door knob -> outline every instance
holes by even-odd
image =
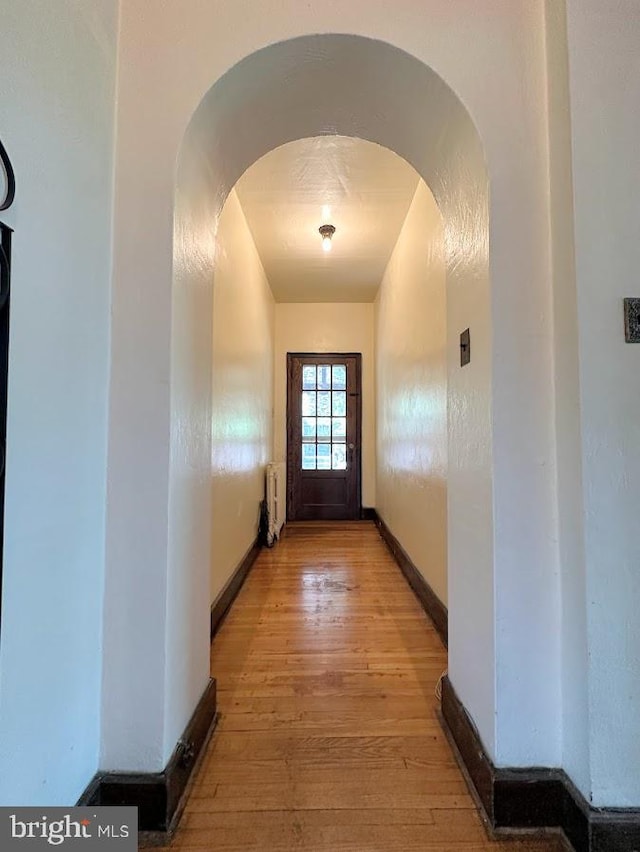
[[[354,445],[353,443],[349,443],[348,446],[349,450],[353,450],[354,449]]]

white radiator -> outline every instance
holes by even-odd
[[[286,518],[286,466],[284,462],[269,462],[266,468],[266,485],[267,505],[269,520],[268,545],[271,546],[279,537]]]

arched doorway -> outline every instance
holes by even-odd
[[[184,394],[188,387],[194,400],[204,396],[210,383],[207,362],[194,357],[193,341],[205,341],[207,312],[194,309],[212,283],[215,266],[214,233],[226,196],[244,171],[267,152],[295,139],[326,134],[352,136],[382,145],[410,162],[432,190],[443,215],[447,271],[447,308],[449,328],[449,454],[451,461],[449,511],[449,588],[451,631],[450,651],[452,676],[462,694],[469,697],[475,719],[490,739],[493,726],[493,607],[475,607],[477,597],[491,602],[493,589],[492,441],[490,396],[492,380],[491,299],[489,278],[488,181],[481,140],[468,113],[457,96],[430,68],[407,54],[382,42],[346,35],[307,36],[274,45],[245,58],[214,85],[201,102],[186,131],[178,166],[175,217],[172,374]],[[457,334],[473,324],[474,358],[472,370],[459,370]],[[473,644],[478,652],[472,660],[462,650]]]
[[[127,347],[115,348],[111,467],[105,637],[103,767],[159,771],[165,764],[207,682],[207,569],[210,523],[208,504],[211,314],[211,285],[215,263],[215,228],[227,194],[245,169],[271,149],[301,137],[337,133],[378,143],[405,158],[430,186],[442,213],[446,248],[449,337],[449,563],[450,667],[454,685],[474,719],[491,754],[511,765],[552,764],[556,740],[547,736],[555,721],[557,690],[540,692],[541,683],[558,682],[557,637],[538,621],[538,612],[555,594],[549,529],[553,527],[549,497],[554,471],[541,469],[532,450],[550,452],[547,403],[548,345],[539,359],[538,339],[530,333],[518,339],[517,322],[535,322],[528,305],[545,306],[549,292],[527,289],[527,276],[515,277],[521,250],[531,260],[536,238],[513,240],[513,221],[504,213],[515,190],[520,214],[531,197],[539,204],[531,218],[544,219],[539,195],[520,175],[512,184],[506,160],[487,165],[479,134],[460,98],[425,62],[391,45],[361,35],[304,35],[253,52],[221,76],[197,103],[179,148],[175,195],[168,191],[166,170],[179,145],[163,144],[163,170],[149,190],[175,202],[173,221],[173,280],[158,292],[154,309],[141,329],[121,310],[120,324],[138,347],[148,340],[163,369],[150,371],[155,382],[139,396],[117,386],[125,363],[136,364]],[[131,485],[147,474],[153,510],[145,512],[145,539],[135,535],[137,505]],[[523,707],[532,736],[518,740],[508,720],[511,704]],[[471,328],[473,358],[470,366],[460,369],[458,335]],[[514,561],[522,539],[531,543],[523,557],[528,567],[542,565],[539,583]],[[118,612],[123,593],[143,599],[143,615]],[[498,655],[513,689],[498,708]],[[128,404],[127,417],[137,424],[138,443],[117,425]],[[516,671],[523,649],[537,660],[523,679]],[[150,439],[142,443],[140,421],[153,408]],[[504,749],[497,742],[498,720],[505,719]],[[524,489],[527,496],[521,506],[514,497]],[[140,568],[130,556],[143,550]],[[141,616],[150,632],[138,631]],[[490,256],[489,208],[492,212]]]

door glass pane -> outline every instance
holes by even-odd
[[[317,444],[317,470],[327,470],[331,469],[331,444]]]
[[[302,470],[316,470],[316,445],[313,443],[304,443],[302,446]]]
[[[334,441],[346,441],[346,418],[342,417],[334,417],[332,421],[332,437]]]
[[[302,391],[302,416],[316,416],[316,391]]]
[[[341,417],[346,416],[346,392],[342,391],[335,392],[334,390],[333,395],[332,415]]]
[[[345,470],[347,466],[346,461],[346,444],[342,443],[340,444],[332,444],[332,470]]]
[[[317,417],[317,432],[318,440],[326,439],[330,441],[331,437],[331,418],[327,417]]]
[[[332,415],[331,406],[331,392],[329,391],[317,392],[317,414],[323,417]]]
[[[302,438],[315,438],[316,432],[316,419],[313,417],[302,417]]]
[[[303,470],[347,470],[347,427],[346,423],[347,395],[347,364],[322,365],[302,364],[301,414],[301,465]]]
[[[346,389],[346,365],[341,364],[337,364],[332,367],[333,377],[333,382],[332,386],[334,390],[339,390]]]
[[[324,389],[329,390],[331,387],[331,365],[320,365],[317,369],[317,383],[318,389]]]
[[[316,385],[316,365],[303,365],[302,372],[302,385],[303,389],[315,389]]]

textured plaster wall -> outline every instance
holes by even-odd
[[[377,465],[376,494],[377,510],[441,600],[447,602],[447,436],[446,273],[441,215],[427,186],[421,181],[418,187],[384,276],[375,305]]]
[[[224,207],[218,227],[213,309],[212,483],[212,502],[211,601],[217,596],[256,536],[260,504],[265,492],[264,474],[265,464],[272,458],[273,409],[274,299],[236,193],[232,191]]]
[[[588,676],[584,536],[581,449],[580,392],[578,354],[578,327],[574,244],[570,106],[565,3],[561,0],[547,0],[545,8],[545,34],[547,70],[549,148],[551,267],[554,285],[555,419],[557,442],[557,504],[562,593],[562,766],[586,796],[590,793]]]
[[[375,439],[374,330],[373,326],[374,310],[372,303],[277,303],[275,309],[274,414],[275,459],[282,460],[286,459],[286,432],[287,352],[360,352],[362,356],[362,494],[363,506],[372,507],[376,505],[375,479]]]
[[[60,1],[55,3],[20,0],[2,3],[0,31],[0,136],[13,161],[17,184],[15,205],[0,218],[15,230],[12,280],[5,530],[0,648],[0,805],[68,805],[74,803],[98,767],[99,746],[104,567],[111,254],[111,230],[118,3],[113,0]]]
[[[595,805],[639,806],[640,802],[640,619],[640,541],[637,534],[640,481],[638,372],[640,347],[624,343],[621,300],[626,296],[640,297],[640,244],[637,237],[640,226],[640,164],[636,153],[640,131],[640,9],[636,0],[624,0],[604,5],[596,0],[567,0],[575,224],[576,275],[579,323],[582,455],[586,584],[586,595],[577,598],[576,605],[586,599],[589,681],[589,756],[592,800]]]
[[[145,0],[124,0],[121,43],[114,276],[108,570],[120,594],[149,589],[142,621],[161,626],[177,604],[167,595],[167,540],[169,464],[184,447],[205,447],[204,418],[193,416],[193,429],[174,429],[171,353],[186,345],[171,336],[175,164],[187,126],[189,143],[200,151],[212,193],[209,232],[213,232],[227,193],[245,168],[277,144],[325,132],[359,136],[386,146],[405,157],[427,181],[442,211],[448,277],[450,663],[452,679],[492,754],[501,765],[556,764],[560,758],[559,610],[554,447],[546,102],[543,2],[524,0],[453,4],[443,1],[386,3],[327,1],[320,6],[273,2],[163,3],[150,16]],[[137,743],[137,769],[159,768],[188,716],[186,705],[167,717],[163,752],[153,746],[157,700],[170,687],[155,637],[140,630],[138,614],[116,625],[127,656],[108,661],[117,698],[131,713],[105,730],[106,747],[119,754],[126,739]],[[172,660],[196,660],[207,677],[200,646],[203,615],[190,620],[185,607],[170,638]],[[458,334],[470,326],[474,356],[469,369],[456,370]],[[193,576],[204,613],[209,569],[197,563]],[[210,469],[199,449],[192,458],[193,477],[206,478]],[[129,686],[128,670],[145,671],[144,684]],[[287,43],[281,40],[334,31],[352,36],[321,35]]]
[[[184,728],[208,681],[210,618],[202,603],[202,578],[208,575],[211,555],[211,427],[212,405],[211,356],[212,348],[213,268],[217,256],[216,237],[216,211],[213,202],[215,186],[208,169],[206,153],[187,136],[181,149],[178,162],[174,219],[174,280],[172,289],[170,370],[171,382],[170,456],[167,518],[168,554],[166,594],[156,575],[147,588],[146,602],[163,604],[166,623],[164,673],[164,696],[145,691],[143,701],[153,702],[164,711],[160,761],[164,765],[176,746],[176,727]],[[129,768],[140,759],[141,738],[134,734],[125,743],[118,760]],[[112,767],[117,755],[112,752],[108,760]]]

